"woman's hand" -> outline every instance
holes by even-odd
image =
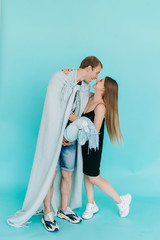
[[[69,72],[73,69],[65,68],[61,70],[67,75],[69,74]]]
[[[69,119],[71,122],[75,121],[78,117],[72,112],[70,115]]]

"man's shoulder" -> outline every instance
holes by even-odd
[[[59,80],[65,78],[65,73],[64,75],[63,71],[58,71],[54,73],[51,78],[50,82],[56,81],[56,79]]]
[[[64,72],[60,70],[60,71],[55,72],[52,76],[53,77],[55,77],[64,76]]]

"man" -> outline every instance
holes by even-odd
[[[48,85],[42,116],[38,137],[34,159],[28,186],[22,209],[18,211],[7,220],[8,224],[15,227],[23,227],[28,223],[27,220],[31,218],[34,214],[39,214],[42,210],[44,214],[42,221],[47,231],[54,231],[60,228],[54,219],[53,215],[56,215],[58,210],[58,216],[66,219],[72,222],[77,223],[82,220],[68,206],[75,208],[81,207],[81,196],[82,174],[82,160],[81,147],[74,142],[70,145],[63,137],[64,131],[71,113],[74,112],[79,117],[82,113],[86,105],[89,98],[90,83],[92,79],[97,79],[99,73],[102,68],[102,63],[94,56],[92,57],[88,57],[83,60],[78,70],[72,70],[67,76],[62,71],[56,72],[52,77]],[[57,171],[57,163],[60,157],[61,171]],[[54,183],[54,193],[53,190],[53,181]],[[61,187],[61,195],[59,190]]]
[[[72,223],[79,223],[82,219],[76,214],[72,211],[68,205],[69,198],[72,182],[72,176],[76,162],[76,141],[72,143],[69,143],[64,137],[63,141],[63,145],[61,149],[60,157],[61,175],[62,173],[61,184],[61,207],[59,211],[58,212],[57,216],[63,219],[65,219]],[[80,65],[79,69],[77,71],[77,84],[81,85],[81,82],[84,81],[88,84],[90,83],[92,79],[98,79],[98,75],[102,69],[102,65],[100,61],[95,57],[88,57],[84,59]],[[54,221],[53,214],[51,208],[51,202],[53,191],[53,186],[54,180],[56,176],[57,170],[54,175],[54,177],[49,190],[44,200],[44,214],[42,222],[47,230],[51,231],[51,229],[54,231],[59,229],[59,227],[55,220]],[[67,124],[66,128],[70,122],[69,120]]]

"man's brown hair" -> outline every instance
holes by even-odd
[[[80,65],[80,68],[84,69],[85,68],[89,66],[93,67],[91,68],[93,69],[98,66],[100,65],[102,69],[103,67],[103,66],[99,59],[97,57],[93,56],[89,56],[84,59],[83,60]]]

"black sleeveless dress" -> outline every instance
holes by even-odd
[[[89,176],[94,176],[94,177],[99,175],[100,173],[100,166],[102,150],[103,146],[104,128],[104,118],[103,121],[101,128],[99,132],[99,149],[95,151],[94,149],[89,149],[88,151],[88,140],[82,147],[83,165],[83,173]],[[83,112],[82,116],[88,117],[93,123],[94,119],[94,114],[95,116],[94,110],[93,110],[89,112],[84,114]],[[89,150],[89,154],[88,152]]]

